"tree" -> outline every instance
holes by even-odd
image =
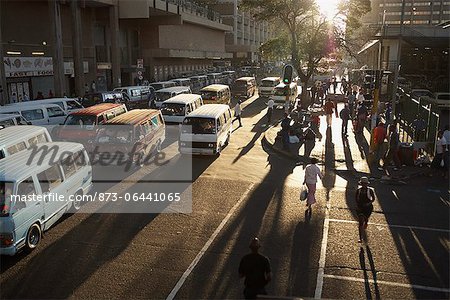
[[[336,29],[332,21],[320,15],[315,0],[243,0],[240,7],[251,11],[256,19],[270,21],[279,20],[283,25],[288,34],[289,40],[291,63],[296,69],[302,83],[302,102],[306,103],[307,88],[308,82],[322,59],[333,52],[345,42],[345,32]],[[342,0],[339,7],[341,14],[347,14],[349,17],[345,19],[346,24],[352,28],[356,26],[359,17],[370,8],[370,0]],[[367,9],[367,2],[369,5]]]

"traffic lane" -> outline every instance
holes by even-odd
[[[368,234],[368,240],[367,247],[363,247],[363,251],[361,254],[361,244],[357,242],[358,238],[358,227],[356,223],[346,223],[330,221],[325,269],[325,274],[348,277],[365,278],[360,275],[365,269],[373,271],[369,276],[370,280],[375,276],[377,280],[403,284],[411,284],[448,289],[449,275],[448,267],[449,263],[448,252],[448,233],[417,230],[411,230],[407,228],[388,228],[384,226],[369,225],[367,230]],[[339,298],[344,295],[336,294],[330,298]],[[443,296],[438,293],[433,298]],[[388,297],[386,294],[381,296]]]
[[[231,207],[239,198],[250,183],[236,181],[199,179],[194,184],[194,209],[192,214],[93,214],[85,216],[76,214],[68,218],[69,222],[62,221],[54,228],[48,231],[42,245],[31,254],[23,257],[11,268],[4,270],[1,280],[2,287],[0,294],[2,298],[64,298],[81,295],[97,298],[135,298],[144,294],[149,298],[165,298],[179,278]],[[223,190],[228,191],[225,197]],[[124,286],[127,282],[133,284]]]
[[[248,245],[252,237],[257,236],[261,239],[262,247],[261,252],[271,260],[273,279],[267,288],[270,295],[313,297],[316,283],[318,262],[320,253],[326,191],[320,188],[317,193],[320,204],[314,207],[312,218],[309,222],[305,220],[305,203],[298,200],[298,188],[285,185],[286,178],[294,166],[286,163],[277,165],[278,171],[268,175],[254,188],[239,210],[228,223],[194,270],[188,278],[176,297],[181,298],[208,299],[235,298],[242,298],[243,281],[239,279],[238,270],[240,259],[249,252]]]

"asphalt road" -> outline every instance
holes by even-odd
[[[184,195],[192,194],[192,203],[164,205],[165,213],[136,213],[132,214],[90,213],[68,215],[46,233],[38,249],[30,253],[23,252],[13,257],[1,257],[0,298],[166,298],[170,295],[176,298],[205,299],[242,298],[243,281],[238,278],[237,269],[241,257],[248,252],[248,243],[253,236],[259,236],[263,245],[261,252],[270,258],[274,280],[268,285],[268,292],[274,296],[340,298],[432,298],[447,299],[449,295],[449,216],[448,183],[435,177],[410,179],[406,185],[389,185],[374,181],[377,200],[368,230],[369,242],[365,245],[358,244],[353,198],[356,184],[346,169],[348,165],[340,140],[333,137],[334,144],[320,144],[315,151],[324,151],[327,163],[322,168],[326,175],[317,192],[319,201],[310,220],[304,218],[304,204],[298,201],[299,186],[303,179],[303,167],[269,150],[262,141],[265,125],[263,100],[254,97],[244,103],[243,126],[234,131],[230,143],[219,157],[195,157],[191,162],[177,153],[177,144],[173,138],[166,141],[164,150],[170,163],[162,171],[152,165],[132,171],[124,182],[98,184],[96,191],[113,191],[122,194],[128,191],[144,191],[147,187],[145,179],[165,178],[173,174],[183,174],[192,167],[192,187],[182,180]],[[352,155],[355,167],[361,165],[361,159],[355,149]],[[120,210],[127,203],[116,204]],[[283,111],[276,111],[280,118]]]

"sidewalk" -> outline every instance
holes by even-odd
[[[320,131],[323,136],[322,141],[316,140],[316,144],[310,156],[319,159],[319,165],[324,165],[328,169],[333,169],[338,173],[358,179],[362,176],[368,176],[372,179],[387,181],[394,181],[401,184],[406,180],[413,177],[420,176],[427,172],[429,168],[414,166],[403,166],[399,171],[393,171],[392,167],[385,171],[380,171],[376,169],[371,171],[366,158],[369,152],[370,136],[370,132],[365,128],[363,136],[356,136],[353,132],[351,123],[349,121],[347,139],[342,139],[341,132],[342,120],[333,116],[332,127],[327,132],[327,128],[325,116],[320,116]],[[292,160],[305,164],[310,161],[303,156],[304,150],[304,144],[299,148],[299,155],[296,155],[296,144],[291,144],[291,149],[288,151],[283,149],[281,139],[276,139],[278,133],[281,129],[280,122],[276,122],[271,128],[267,129],[264,135],[263,140],[270,149]],[[343,104],[338,104],[338,111],[343,108]]]

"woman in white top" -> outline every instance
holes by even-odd
[[[443,131],[439,130],[437,137],[436,146],[436,151],[432,164],[433,167],[439,170],[443,171],[442,177],[443,176],[445,176],[445,170],[449,167],[444,164],[443,168],[441,165],[441,161],[444,160],[445,163],[445,161],[443,155],[444,155],[445,149],[447,142],[443,135]]]
[[[323,176],[318,166],[317,165],[318,160],[315,158],[311,158],[311,164],[307,165],[305,169],[305,178],[303,184],[307,184],[306,185],[308,189],[307,202],[307,208],[308,206],[306,213],[310,215],[311,215],[312,209],[312,204],[316,203],[316,199],[315,197],[317,178],[318,177],[322,180]]]

